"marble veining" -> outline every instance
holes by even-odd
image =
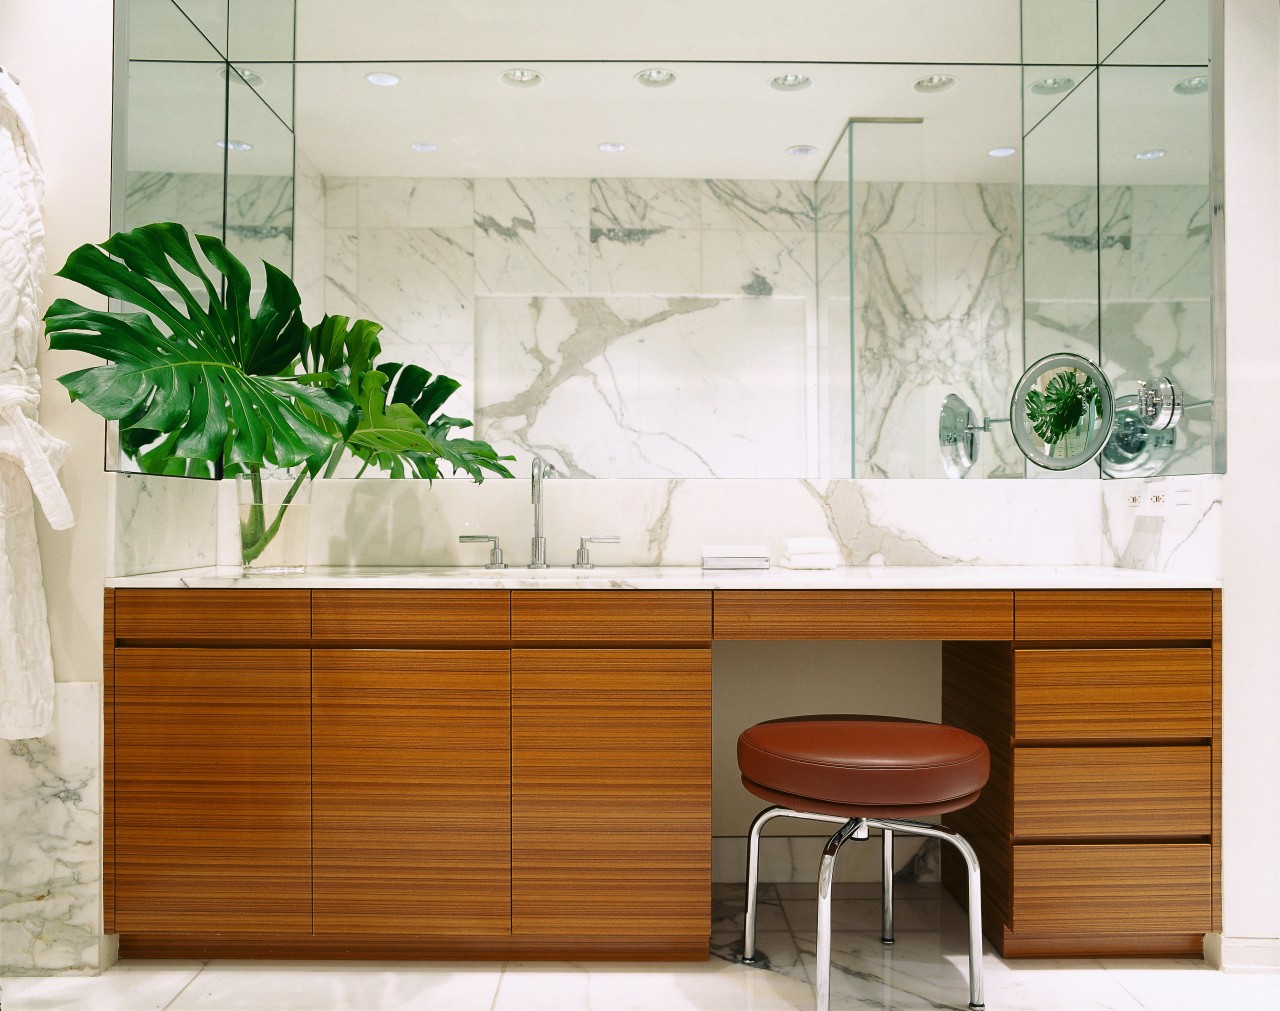
[[[217,560],[216,546],[218,509],[218,482],[138,474],[118,474],[110,485],[112,533],[107,539],[109,553],[108,572],[115,576],[211,564]]]
[[[0,975],[94,970],[99,966],[101,765],[101,686],[97,683],[58,683],[55,690],[55,727],[46,738],[0,742]]]

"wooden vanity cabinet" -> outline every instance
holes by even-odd
[[[512,604],[512,926],[513,937],[626,937],[651,946],[651,956],[705,958],[710,930],[711,601],[709,592],[515,591]]]
[[[943,720],[982,735],[992,752],[992,780],[977,803],[944,819],[975,844],[983,868],[985,930],[1004,956],[1078,954],[1199,954],[1204,933],[1217,928],[1216,876],[1218,801],[1214,734],[1219,652],[1214,633],[1217,609],[1214,591],[1019,591],[1015,596],[1015,641],[943,644]],[[947,860],[943,876],[957,896],[964,894],[961,870]]]

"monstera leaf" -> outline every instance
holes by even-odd
[[[72,396],[105,418],[119,421],[124,444],[164,473],[190,473],[197,469],[189,460],[250,470],[268,464],[285,467],[325,460],[353,420],[354,406],[345,385],[334,374],[291,375],[309,334],[299,315],[299,292],[286,274],[266,263],[266,286],[256,313],[252,312],[250,273],[217,238],[195,235],[195,243],[218,277],[216,282],[205,269],[186,230],[176,223],[159,223],[116,234],[99,245],[88,244],[75,249],[58,275],[143,311],[122,312],[88,309],[66,298],[54,301],[44,318],[53,349],[83,351],[109,362],[59,377]]]
[[[1030,390],[1025,397],[1026,412],[1035,433],[1050,446],[1060,442],[1077,429],[1090,406],[1095,404],[1099,398],[1099,390],[1087,375],[1081,383],[1074,370],[1056,373],[1049,381],[1043,393],[1035,389]]]
[[[447,376],[435,375],[417,365],[377,364],[376,359],[381,352],[379,324],[366,320],[352,320],[342,316],[327,316],[308,335],[303,355],[304,366],[316,374],[333,374],[343,377],[357,410],[353,423],[344,429],[329,429],[341,440],[330,457],[327,473],[332,475],[345,448],[368,465],[387,471],[392,478],[435,478],[441,476],[440,461],[448,463],[454,472],[463,471],[477,482],[482,482],[486,471],[504,477],[513,476],[501,462],[513,457],[499,457],[491,445],[481,441],[448,437],[451,429],[471,427],[472,422],[437,413],[460,384]]]

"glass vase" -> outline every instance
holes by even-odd
[[[311,480],[305,469],[289,470],[249,468],[249,472],[236,476],[242,566],[245,573],[252,575],[279,575],[305,572],[309,535]]]

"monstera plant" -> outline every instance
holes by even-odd
[[[471,422],[438,413],[458,383],[412,365],[377,365],[379,324],[329,316],[312,328],[302,320],[297,287],[283,271],[265,263],[265,287],[254,311],[249,270],[215,237],[189,234],[180,224],[152,223],[75,249],[58,275],[141,311],[92,310],[67,299],[56,299],[44,317],[53,349],[88,352],[108,362],[60,376],[72,398],[119,425],[122,448],[148,472],[192,476],[244,475],[254,488],[253,505],[242,522],[242,555],[247,565],[271,542],[298,487],[310,476],[331,476],[346,452],[397,477],[439,477],[441,461],[481,482],[486,472],[511,477],[491,445],[449,435]],[[262,493],[263,471],[297,467],[298,473],[276,516],[268,517]]]

